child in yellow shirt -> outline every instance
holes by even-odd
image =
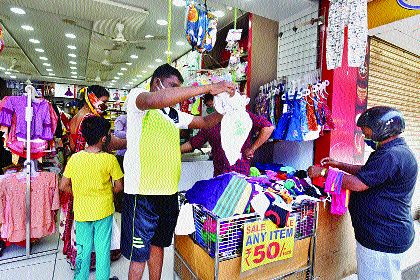
[[[84,280],[89,279],[89,271],[91,255],[93,244],[95,244],[96,256],[96,279],[101,280],[108,280],[110,273],[110,251],[114,208],[113,199],[113,194],[123,190],[123,174],[115,156],[101,151],[110,134],[110,123],[106,120],[97,116],[93,116],[85,119],[82,125],[81,132],[88,145],[86,149],[75,154],[71,157],[66,166],[61,183],[61,190],[72,193],[74,197],[74,204],[73,208],[76,225],[76,242],[77,250],[76,265],[74,279],[79,280]]]

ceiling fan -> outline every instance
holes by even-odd
[[[78,24],[73,20],[68,19],[64,19],[63,21],[68,24],[70,24],[79,28],[89,31],[93,33],[109,39],[113,44],[113,46],[110,50],[118,50],[129,45],[137,45],[138,50],[139,49],[145,49],[144,47],[140,46],[138,45],[146,42],[153,41],[166,40],[166,36],[157,36],[136,40],[127,40],[124,35],[123,32],[125,28],[124,24],[120,22],[116,24],[116,29],[117,33],[116,36],[113,36],[102,33],[85,27]]]
[[[101,61],[97,61],[92,59],[88,59],[91,61],[99,64],[103,66],[111,68],[117,65],[128,63],[130,61],[113,62],[111,62],[109,58],[111,51],[111,50],[106,49],[105,52],[105,58]]]
[[[5,70],[9,72],[17,73],[25,75],[32,75],[29,73],[22,72],[20,69],[22,68],[18,65],[17,66],[17,61],[19,61],[15,58],[12,58],[11,63],[8,69]]]

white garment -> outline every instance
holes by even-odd
[[[358,241],[356,245],[357,266],[358,280],[401,280],[401,262],[406,253],[398,254],[386,253],[372,250],[362,246]]]
[[[236,161],[242,158],[241,150],[243,145],[248,137],[253,125],[252,120],[246,110],[246,106],[250,100],[246,96],[242,96],[237,91],[234,96],[230,97],[227,93],[222,93],[214,97],[215,110],[224,115],[221,124],[221,144],[230,165],[234,165]]]
[[[138,95],[145,92],[141,89],[133,89],[129,94],[126,101],[127,107],[127,130],[126,134],[127,144],[127,150],[124,157],[124,192],[128,194],[139,194],[140,174],[140,145],[142,130],[142,122],[147,112],[138,109],[136,105],[136,100]],[[188,114],[177,110],[179,122],[175,123],[168,115],[159,110],[159,111],[163,116],[174,124],[178,129],[187,129],[194,117],[194,116]],[[165,112],[169,113],[169,108],[165,108]]]
[[[265,214],[267,210],[270,205],[270,201],[269,200],[264,193],[259,193],[258,195],[254,196],[254,197],[251,201],[251,205],[254,210],[261,218],[265,217]]]
[[[188,203],[183,205],[182,204],[179,214],[175,230],[175,235],[187,235],[191,234],[196,231],[195,230],[195,226],[193,214],[193,208],[191,204]]]
[[[348,67],[359,67],[364,64],[366,51],[368,34],[367,11],[367,0],[330,0],[330,4],[328,20],[326,47],[326,55],[327,69],[334,69],[342,66],[342,58],[344,43],[344,29],[347,24],[348,28]]]

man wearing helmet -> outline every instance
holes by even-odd
[[[308,170],[308,174],[312,178],[328,175],[328,167],[335,167],[347,173],[343,176],[342,187],[352,191],[349,203],[349,208],[357,242],[356,252],[357,256],[358,278],[367,280],[384,279],[401,279],[401,261],[404,254],[411,246],[414,240],[414,233],[413,220],[411,214],[411,201],[415,187],[418,170],[418,166],[413,154],[400,134],[404,131],[405,123],[401,112],[390,107],[381,106],[371,108],[364,112],[357,121],[357,126],[361,127],[364,135],[366,144],[374,149],[365,165],[352,165],[336,161],[331,158],[324,158],[321,162],[323,167],[311,166]]]

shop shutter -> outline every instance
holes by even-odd
[[[368,87],[368,108],[381,105],[394,107],[400,110],[404,115],[406,122],[406,129],[403,136],[410,147],[415,154],[418,163],[420,163],[420,57],[372,36],[370,43],[370,65]],[[413,214],[418,215],[420,210],[420,181],[418,178],[415,194],[413,200]],[[366,159],[371,150],[366,149]]]

